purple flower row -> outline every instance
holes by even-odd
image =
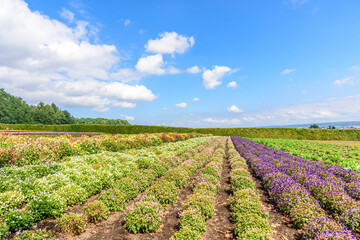
[[[307,188],[288,175],[294,173],[294,175],[304,172],[298,163],[292,169],[290,156],[282,151],[273,149],[257,143],[237,137],[231,137],[236,148],[254,170],[257,176],[261,178],[271,198],[279,209],[283,212],[289,215],[295,226],[303,229],[304,236],[308,239],[329,239],[325,236],[332,236],[330,239],[357,239],[353,235],[351,230],[349,230],[344,226],[328,218],[318,202]],[[297,180],[304,179],[304,181],[308,180],[310,175],[300,175],[300,177],[296,177]],[[332,176],[322,176],[326,179],[335,184]],[[315,178],[320,185],[326,181],[319,177]],[[332,188],[327,190],[334,195],[336,191],[331,192]],[[313,185],[316,186],[316,180]]]

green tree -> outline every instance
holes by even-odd
[[[318,128],[320,127],[316,124],[312,124],[312,126],[311,124],[309,128]]]

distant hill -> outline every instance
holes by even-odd
[[[19,97],[16,97],[8,93],[4,89],[0,89],[0,123],[11,124],[37,124],[52,125],[75,124],[93,124],[116,125],[130,125],[127,120],[114,119],[96,118],[76,118],[71,115],[68,111],[62,110],[57,106],[53,102],[51,105],[45,104],[42,102],[36,105],[29,105]]]

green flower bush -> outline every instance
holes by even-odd
[[[98,200],[94,200],[96,201],[90,203],[85,206],[83,211],[88,221],[93,223],[97,223],[107,219],[110,213],[108,207],[102,202]]]
[[[60,218],[57,221],[56,226],[60,228],[61,232],[68,233],[73,235],[77,235],[86,230],[84,229],[87,225],[86,217],[84,215],[80,214],[73,213],[69,213],[64,215]]]
[[[0,239],[3,240],[7,239],[6,237],[8,236],[9,232],[9,226],[5,224],[7,223],[3,222],[0,221]]]
[[[88,195],[88,194],[85,189],[75,184],[69,184],[69,185],[62,187],[58,190],[56,192],[59,196],[63,197],[66,201],[66,205],[69,206],[73,206],[77,204],[81,204],[85,202]]]
[[[122,190],[114,189],[110,189],[103,193],[102,193],[98,200],[102,202],[108,207],[110,211],[114,212],[123,211],[124,209],[127,198],[126,194],[121,191]]]
[[[170,239],[171,240],[202,240],[199,233],[198,232],[193,230],[193,229],[189,227],[185,227],[183,228],[182,228],[173,235]]]
[[[65,210],[66,206],[66,200],[55,193],[53,194],[44,193],[34,196],[33,198],[28,204],[28,210],[34,215],[36,222],[48,217],[53,218],[60,217]]]
[[[139,187],[138,183],[134,180],[128,177],[126,177],[122,179],[117,181],[114,186],[114,189],[117,189],[124,193],[126,197],[126,201],[129,201],[133,199],[138,195],[139,191]]]
[[[155,179],[156,178],[156,174],[155,171],[148,169],[144,170],[138,170],[130,173],[126,176],[134,180],[138,183],[139,188],[139,192],[143,192],[148,186],[150,186]]]
[[[180,228],[189,228],[194,231],[200,234],[206,231],[206,225],[205,218],[198,209],[189,209],[179,213],[180,219]]]
[[[160,226],[163,220],[163,209],[160,203],[151,201],[147,201],[147,199],[142,199],[141,201],[137,202],[129,207],[124,213],[125,228],[129,231],[135,234],[140,233],[146,233],[155,232]]]
[[[58,239],[49,231],[43,230],[39,229],[41,230],[33,230],[29,231],[17,232],[15,238],[14,236],[13,240],[54,240]]]
[[[198,182],[195,187],[194,190],[195,193],[200,191],[205,190],[212,191],[210,192],[216,193],[218,192],[220,188],[220,184],[218,185],[214,185],[213,183],[205,181],[201,181],[203,182]]]
[[[8,192],[0,193],[0,216],[4,214],[7,210],[20,208],[22,204],[23,204],[25,200],[25,196],[20,193],[21,192],[15,191],[6,191]]]
[[[27,211],[26,211],[15,210],[7,212],[4,216],[6,225],[9,227],[10,231],[14,232],[20,230],[24,230],[29,228],[33,225],[34,221],[34,218],[31,213]]]
[[[231,179],[231,189],[234,191],[244,189],[251,189],[256,190],[256,186],[254,182],[251,177],[245,176],[233,176],[232,174]]]
[[[166,180],[160,180],[151,186],[148,190],[148,194],[156,196],[156,197],[160,204],[164,205],[168,204],[172,204],[177,200],[178,194],[178,190],[174,182],[170,182]]]
[[[182,208],[183,210],[194,209],[198,209],[201,213],[201,214],[205,216],[206,219],[210,219],[214,214],[215,203],[214,194],[214,193],[207,190],[202,190],[200,191],[195,193],[188,196]]]
[[[182,188],[186,185],[190,178],[189,170],[179,167],[178,168],[172,169],[167,172],[164,177],[167,181],[171,181],[174,182],[177,188]]]
[[[267,209],[262,205],[260,200],[259,197],[256,192],[250,189],[246,189],[242,190],[239,190],[234,193],[230,200],[231,206],[231,208],[233,212],[233,217],[234,221],[238,221],[237,217],[244,215],[252,214],[254,215],[258,215],[264,219],[268,219],[269,213]]]
[[[242,236],[246,235],[250,231],[256,230],[257,229],[261,229],[261,232],[267,235],[271,236],[272,231],[267,220],[257,214],[242,214],[237,216],[235,224],[235,235],[236,235],[241,239],[247,239]],[[254,240],[259,238],[255,236]]]
[[[153,163],[151,164],[149,168],[155,171],[156,176],[157,178],[162,177],[165,173],[165,172],[169,170],[169,166],[164,162],[160,161],[161,162]]]

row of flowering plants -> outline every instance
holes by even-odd
[[[114,135],[106,134],[89,137],[85,135],[79,137],[75,137],[70,135],[65,135],[52,137],[36,136],[23,136],[0,133],[0,166],[12,165],[21,166],[32,164],[46,163],[51,162],[58,162],[69,156],[77,156],[98,153],[104,151],[111,151],[115,152],[130,149],[140,149],[144,147],[156,146],[164,143],[181,141],[196,137],[205,136],[201,134],[189,133],[178,134],[174,133],[145,134],[125,135]]]
[[[178,166],[171,169],[161,178],[149,188],[141,200],[131,205],[124,213],[124,225],[128,230],[128,231],[136,234],[139,233],[148,233],[156,231],[158,229],[164,218],[163,207],[169,204],[175,203],[178,197],[178,189],[185,187],[188,182],[198,169],[202,167],[207,162],[209,157],[213,152],[218,143],[217,139],[210,141],[208,147],[198,153],[190,152],[183,154],[188,159]]]
[[[11,232],[27,229],[34,223],[48,217],[53,218],[61,217],[67,206],[72,206],[76,204],[82,204],[90,196],[107,189],[99,198],[98,204],[82,216],[63,216],[58,224],[63,231],[75,234],[86,227],[86,221],[95,222],[99,220],[90,220],[93,218],[102,220],[107,218],[109,211],[122,211],[125,203],[136,197],[139,193],[144,191],[157,177],[161,176],[171,168],[175,167],[185,160],[189,154],[195,154],[204,149],[203,144],[212,138],[196,138],[188,140],[169,144],[177,146],[167,146],[133,151],[132,155],[120,153],[114,153],[104,156],[97,154],[72,158],[72,161],[57,164],[27,166],[22,168],[8,167],[11,169],[3,168],[0,171],[6,169],[11,176],[6,175],[8,179],[4,186],[14,190],[0,192],[0,218],[5,219],[5,224]],[[24,203],[28,204],[26,210],[18,210]],[[104,209],[93,216],[90,215],[100,208]],[[71,225],[79,226],[79,228],[67,230]],[[40,168],[41,172],[33,172],[35,166]],[[171,156],[175,153],[177,154],[184,153],[178,156]],[[52,168],[42,168],[53,165]],[[174,152],[168,149],[177,149]],[[36,175],[41,176],[36,179]],[[74,221],[79,223],[74,225]]]
[[[215,207],[215,194],[219,191],[220,187],[221,172],[223,160],[225,157],[226,138],[221,138],[220,143],[214,153],[209,159],[209,163],[204,167],[199,175],[192,184],[193,193],[186,198],[182,205],[181,211],[179,214],[179,226],[180,230],[173,235],[171,239],[174,240],[186,240],[201,239],[200,235],[206,231],[206,220],[210,219],[214,215]]]
[[[235,149],[231,141],[228,145],[228,154],[231,166],[231,187],[233,194],[230,200],[232,215],[235,227],[235,234],[238,239],[257,240],[259,239],[264,240],[273,240],[270,225],[268,221],[269,213],[265,206],[261,202],[258,191],[249,171],[246,162]]]
[[[305,239],[356,239],[352,231],[340,223],[328,217],[318,201],[312,194],[306,186],[301,184],[286,173],[291,172],[301,172],[301,168],[297,166],[293,168],[279,169],[280,165],[285,164],[287,158],[285,153],[279,150],[273,149],[257,143],[237,137],[231,137],[236,148],[239,152],[246,160],[258,177],[262,179],[264,185],[268,192],[271,199],[275,202],[277,207],[284,213],[289,216],[295,227],[300,228]],[[304,175],[301,178],[312,179],[312,174]],[[331,188],[327,188],[330,196],[335,194]],[[318,182],[318,186],[321,186],[322,182]]]

